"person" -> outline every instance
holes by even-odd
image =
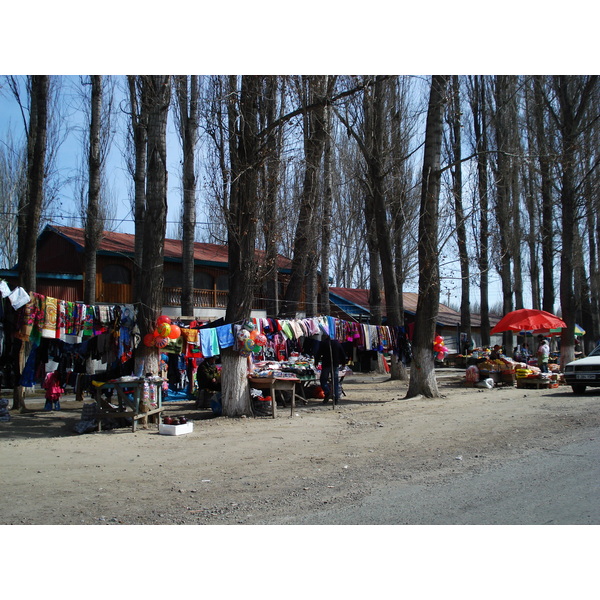
[[[502,349],[500,345],[495,345],[492,350],[490,354],[490,359],[493,360],[499,359],[502,352]]]
[[[47,374],[42,386],[45,390],[45,405],[44,410],[49,411],[56,410],[60,410],[60,397],[65,391],[60,384],[60,379],[57,371],[55,371]]]
[[[215,364],[215,357],[211,356],[206,358],[199,366],[197,370],[197,378],[198,388],[207,392],[210,397],[215,392],[221,391],[221,382],[218,370]]]
[[[546,339],[541,337],[539,344],[538,350],[537,351],[538,365],[540,368],[542,373],[548,373],[548,364],[550,352],[550,348]]]
[[[340,397],[340,392],[339,375],[338,371],[339,367],[346,364],[348,360],[343,348],[340,342],[325,335],[319,346],[315,359],[315,364],[321,363],[320,385],[325,393],[325,398],[322,403],[327,403],[333,393],[334,404],[338,404]],[[330,376],[332,377],[333,383],[333,390],[331,390],[329,383]]]

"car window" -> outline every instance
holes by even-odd
[[[600,345],[592,350],[588,356],[600,356]]]

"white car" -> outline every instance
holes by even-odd
[[[571,362],[566,365],[564,374],[567,384],[571,385],[574,393],[581,394],[585,392],[586,387],[600,387],[600,346],[598,346],[585,358],[579,359]]]

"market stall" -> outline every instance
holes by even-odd
[[[121,419],[131,420],[132,432],[135,432],[138,420],[146,419],[154,415],[159,415],[163,411],[162,402],[162,393],[163,379],[159,377],[151,377],[139,378],[126,376],[106,382],[94,382],[96,391],[95,396],[97,405],[96,414],[98,431],[101,431],[103,422]],[[113,401],[113,392],[117,395]]]
[[[562,379],[559,365],[554,363],[549,364],[549,373],[542,373],[539,367],[515,360],[509,357],[502,355],[494,359],[490,358],[491,351],[482,351],[483,356],[477,363],[467,367],[465,375],[465,382],[467,386],[491,387],[500,385],[511,386],[515,385],[519,388],[553,388],[558,386]]]

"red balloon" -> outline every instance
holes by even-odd
[[[171,327],[170,332],[168,336],[171,339],[178,339],[181,335],[181,330],[179,326],[171,323]]]
[[[155,336],[151,333],[149,333],[144,336],[143,340],[145,345],[149,347],[153,347],[155,344],[154,345]]]
[[[158,317],[157,321],[157,325],[163,323],[171,324],[171,320],[168,316],[164,315],[162,315]]]

